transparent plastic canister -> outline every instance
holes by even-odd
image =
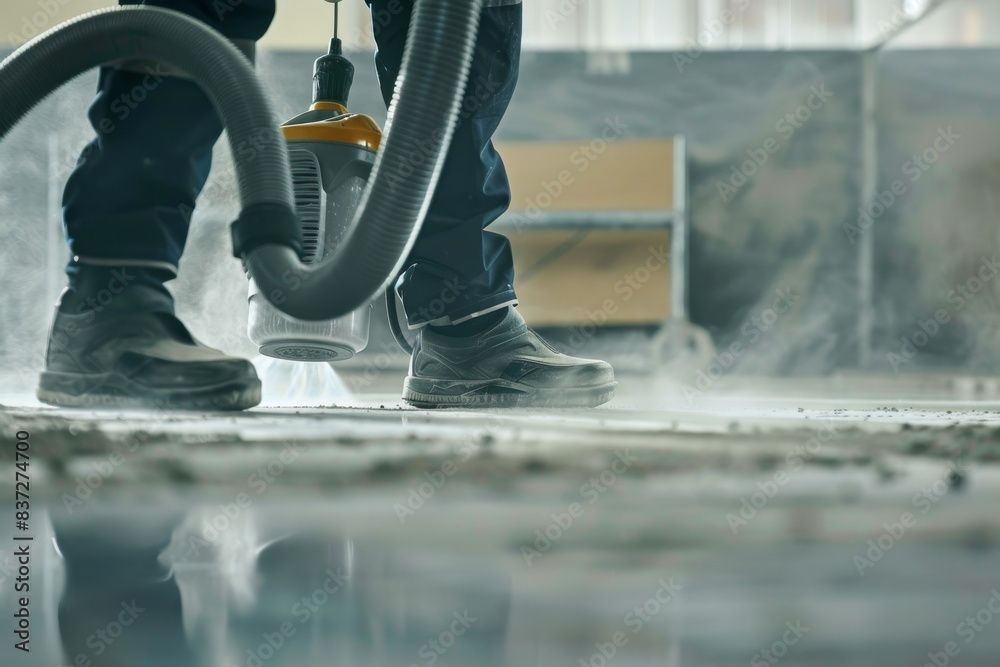
[[[375,159],[375,152],[360,146],[321,142],[297,142],[289,145],[297,212],[302,228],[305,263],[314,263],[335,252],[343,238],[349,234]],[[338,319],[318,322],[307,322],[294,319],[282,313],[267,301],[251,279],[249,297],[249,336],[263,355],[280,359],[309,362],[330,362],[348,359],[364,350],[368,346],[373,305],[369,304],[350,314]]]

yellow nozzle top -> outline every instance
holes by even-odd
[[[326,101],[321,101],[313,104],[310,111],[329,111],[337,114],[327,119],[295,124],[287,124],[281,127],[286,140],[292,142],[333,142],[360,146],[377,153],[381,144],[382,134],[380,127],[371,117],[361,114],[349,113],[346,107],[338,103]]]

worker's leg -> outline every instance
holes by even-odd
[[[499,310],[515,302],[510,244],[505,237],[483,230],[506,210],[510,203],[510,189],[503,163],[491,140],[510,102],[517,80],[520,56],[522,11],[519,3],[485,9],[460,119],[429,212],[398,287],[410,327],[433,323],[456,323],[490,310]],[[378,48],[376,63],[382,91],[388,105],[399,73],[413,6],[412,0],[372,0],[372,12],[374,32]]]
[[[76,258],[69,267],[71,286],[77,286],[79,274],[89,267],[129,266],[143,279],[151,278],[138,267],[149,267],[154,280],[173,277],[183,249],[194,204],[209,175],[212,148],[222,132],[222,125],[209,99],[196,84],[152,63],[131,63],[115,69],[105,68],[101,73],[98,96],[88,114],[98,136],[85,148],[64,192],[64,216],[72,255]],[[142,3],[132,0],[121,4],[144,4],[177,10],[204,21],[232,39],[249,45],[262,36],[270,24],[275,10],[274,0],[148,0]]]
[[[420,327],[404,388],[404,399],[419,407],[593,406],[609,401],[615,386],[613,369],[604,362],[561,355],[530,331],[516,309],[510,244],[504,237],[484,230],[510,206],[511,193],[504,166],[491,140],[511,100],[518,75],[521,34],[521,5],[514,0],[491,0],[484,12],[460,119],[428,216],[398,286],[410,327]],[[413,5],[411,0],[372,0],[375,35],[379,50],[376,60],[384,97],[390,100],[400,67]]]
[[[195,202],[209,175],[212,148],[223,126],[208,98],[194,83],[151,63],[127,63],[101,71],[99,94],[90,111],[90,119],[98,135],[84,151],[64,194],[64,215],[73,258],[68,266],[69,284],[57,308],[38,391],[40,400],[61,406],[138,406],[142,407],[244,409],[260,401],[260,383],[251,364],[199,344],[173,314],[173,298],[162,284],[175,276]],[[144,4],[178,10],[208,23],[231,39],[252,42],[264,34],[274,15],[275,0],[147,0]]]

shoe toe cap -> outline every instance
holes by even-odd
[[[596,386],[600,385],[611,384],[615,382],[615,375],[613,367],[607,362],[596,360],[589,360],[589,363],[582,365],[580,369],[581,380],[585,380],[586,386]]]
[[[614,370],[610,364],[599,360],[579,359],[565,357],[559,364],[546,361],[522,361],[512,364],[505,373],[510,379],[542,388],[566,388],[595,387],[614,384],[615,380]]]

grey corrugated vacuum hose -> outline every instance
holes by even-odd
[[[81,16],[40,36],[0,63],[0,139],[36,104],[69,79],[93,67],[128,60],[151,60],[179,68],[204,88],[220,112],[232,145],[243,211],[235,236],[249,271],[266,297],[287,314],[303,320],[327,320],[349,313],[378,295],[397,275],[422,224],[456,124],[478,29],[482,0],[417,0],[402,70],[389,114],[384,142],[350,238],[332,257],[320,264],[306,267],[293,249],[296,245],[293,200],[287,151],[268,102],[248,61],[236,48],[206,26],[177,12],[147,7],[118,7]]]
[[[273,245],[261,247],[246,256],[248,268],[263,293],[281,310],[301,320],[327,319],[351,312],[384,290],[396,276],[412,246],[428,208],[456,124],[472,58],[483,0],[417,0],[402,67],[389,114],[383,143],[349,241],[325,262],[307,268],[299,264],[290,249]]]

